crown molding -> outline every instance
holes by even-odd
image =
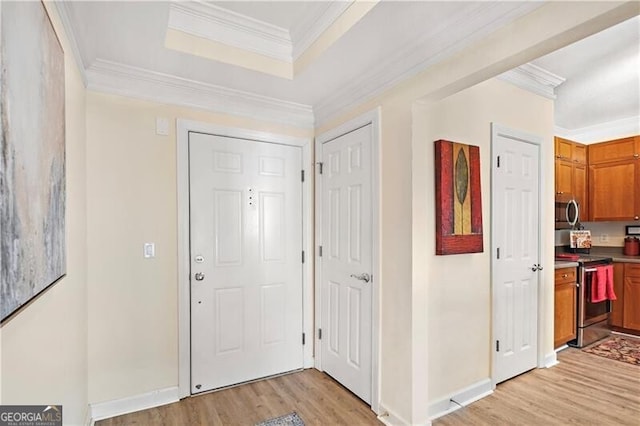
[[[356,1],[352,0],[350,1],[335,1],[327,3],[317,3],[319,8],[316,13],[307,15],[293,27],[290,31],[293,44],[292,55],[295,62],[334,22],[339,17]]]
[[[601,142],[640,134],[640,115],[631,117],[574,129],[569,129],[558,126],[554,127],[555,135],[574,141],[586,144]]]
[[[88,84],[87,88],[91,90],[168,104],[207,110],[214,112],[246,117],[257,120],[271,122],[303,128],[312,128],[314,124],[314,116],[310,106],[254,94],[242,91],[204,83],[105,60],[97,59],[87,70]]]
[[[75,37],[76,32],[70,19],[71,12],[69,8],[69,3],[62,1],[54,1],[53,3],[57,12],[65,32],[71,51],[76,63],[76,67],[80,74],[82,80],[85,87],[87,86],[87,77],[84,64],[77,41]]]
[[[197,1],[199,2],[174,2],[169,4],[169,11],[168,28],[228,45],[283,61],[291,63],[293,49],[289,30],[214,5]]]
[[[500,75],[496,78],[510,83],[521,88],[550,99],[556,99],[555,88],[559,85],[563,83],[566,79],[531,63],[527,63]]]
[[[473,1],[465,11],[457,14],[454,20],[441,22],[438,26],[427,28],[421,37],[415,39],[397,52],[364,73],[315,105],[314,110],[316,126],[321,126],[340,114],[378,96],[399,83],[412,77],[461,50],[509,22],[515,17],[521,16],[539,7],[538,3],[526,2],[504,13],[495,16],[494,8],[500,8],[500,4]],[[457,25],[472,25],[469,35],[451,43],[448,28]],[[433,52],[425,54],[427,47],[432,47]],[[488,20],[491,24],[487,25]]]

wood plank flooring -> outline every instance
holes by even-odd
[[[176,403],[97,422],[96,426],[153,425],[189,426],[204,425],[223,425],[246,426],[296,411],[306,425],[381,425],[373,411],[361,400],[325,374],[313,369],[303,371],[251,383],[215,392],[184,399]]]
[[[528,426],[557,425],[640,426],[640,367],[586,353],[570,347],[559,354],[560,364],[550,369],[537,369],[500,384],[492,395],[434,421],[433,426],[524,425]],[[96,426],[149,425],[253,425],[258,422],[296,411],[307,425],[381,425],[367,405],[328,376],[316,370],[311,369],[186,399],[176,403],[97,422]]]
[[[555,425],[640,426],[640,367],[586,353],[578,349],[570,348],[558,353],[559,365],[548,369],[537,369],[498,385],[493,394],[470,405],[432,422],[434,426],[527,425]]]

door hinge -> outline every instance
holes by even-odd
[[[500,344],[499,340],[496,340],[496,351],[499,352],[500,350],[500,346],[499,342]]]
[[[302,263],[305,263],[305,253],[303,249],[302,254]]]
[[[305,345],[305,333],[302,333],[302,345]]]
[[[497,251],[497,259],[500,259],[500,249],[498,246]]]
[[[317,162],[319,170],[319,174],[323,174],[323,162]]]
[[[500,156],[497,156],[497,166],[499,169],[500,165]]]
[[[323,247],[321,246],[319,246],[319,257],[322,257],[323,253]]]
[[[305,171],[303,170],[301,170],[301,181],[304,182],[305,180]]]
[[[318,339],[321,340],[322,338],[322,330],[320,327],[318,330]]]

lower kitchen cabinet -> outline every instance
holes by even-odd
[[[618,299],[612,302],[612,311],[609,317],[609,324],[614,327],[622,331],[640,335],[640,263],[614,263],[614,291]]]
[[[624,296],[623,311],[623,328],[640,331],[640,264],[634,263],[626,263],[624,270],[624,287],[623,292]]]
[[[555,270],[554,315],[554,347],[557,348],[576,338],[577,326],[577,273],[576,268],[563,268]]]

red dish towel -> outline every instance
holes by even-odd
[[[606,298],[609,300],[618,300],[614,292],[614,284],[613,280],[614,270],[612,265],[608,265],[603,267],[605,271],[606,277]]]
[[[608,265],[606,266],[600,266],[596,268],[598,270],[592,275],[591,286],[591,302],[596,303],[608,300],[616,300],[617,298],[614,292],[613,283],[613,265]]]

